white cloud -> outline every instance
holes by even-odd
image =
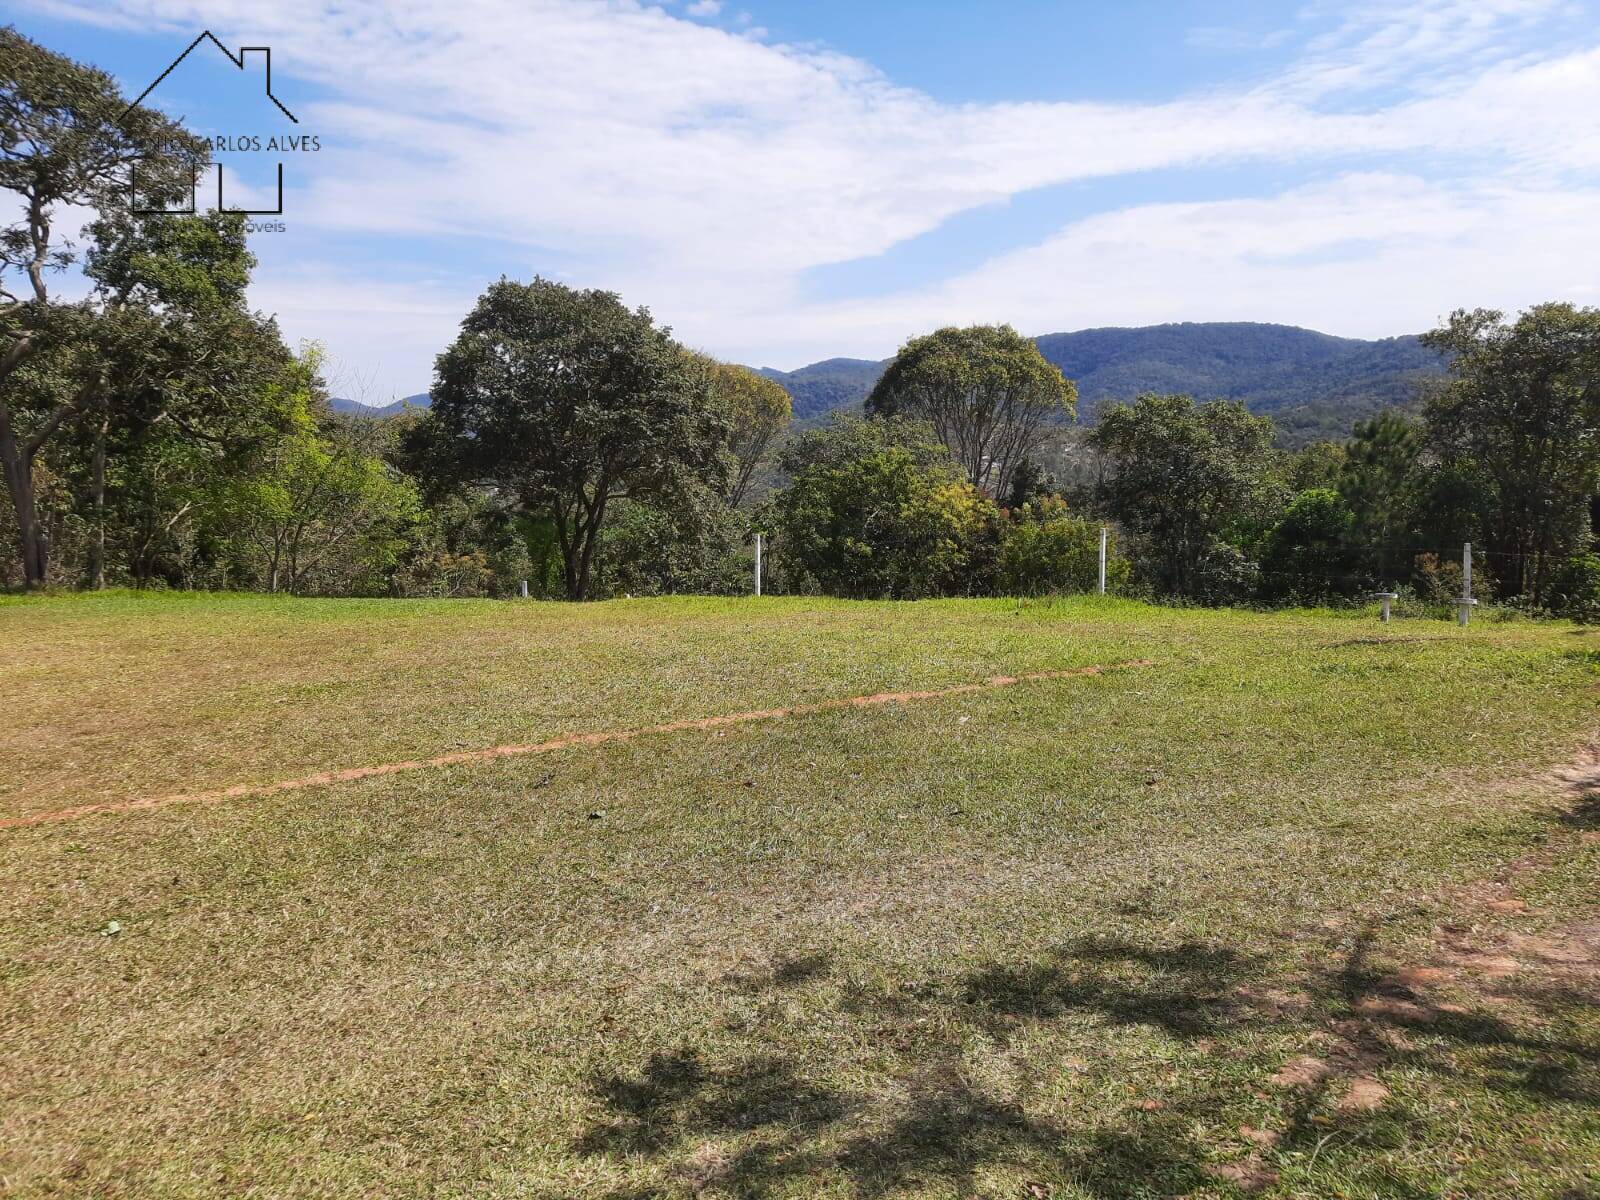
[[[1587,244],[1593,220],[1563,198],[1590,199],[1600,165],[1600,51],[1594,39],[1537,57],[1515,49],[1527,29],[1561,11],[1554,0],[1436,0],[1356,9],[1277,80],[1154,103],[943,104],[890,80],[866,63],[817,49],[773,45],[627,0],[485,0],[259,4],[242,0],[109,0],[94,17],[186,33],[204,23],[228,41],[273,44],[275,71],[315,84],[328,97],[298,110],[326,147],[291,205],[296,225],[338,233],[388,233],[402,255],[410,239],[446,235],[490,239],[508,274],[550,273],[549,246],[584,264],[582,283],[615,288],[652,308],[691,340],[727,355],[791,365],[826,353],[880,353],[939,319],[1009,319],[1032,330],[1183,315],[1296,320],[1343,332],[1415,329],[1453,302],[1502,302],[1533,283],[1553,289],[1553,249]],[[963,211],[1053,183],[1157,169],[1249,162],[1347,172],[1354,155],[1406,155],[1408,176],[1353,174],[1269,198],[1203,206],[1146,205],[1076,223],[1046,242],[914,295],[821,305],[802,303],[797,281],[809,267],[879,254]],[[385,378],[419,369],[449,338],[475,287],[419,288],[421,311],[383,309],[390,285],[332,278],[286,284],[280,254],[264,264],[258,293],[276,296],[286,323],[324,321],[335,353],[386,356]],[[1345,249],[1333,261],[1304,262],[1285,254],[1329,254],[1331,231]],[[1527,229],[1495,226],[1516,216]]]
[[[720,13],[723,6],[720,0],[692,0],[685,10],[692,17],[710,18],[714,17]]]

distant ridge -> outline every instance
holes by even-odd
[[[1443,372],[1443,359],[1414,336],[1369,340],[1337,337],[1293,326],[1242,322],[1212,322],[1100,328],[1042,335],[1034,339],[1044,357],[1079,385],[1079,418],[1090,423],[1100,405],[1130,399],[1145,391],[1188,393],[1199,399],[1225,398],[1243,401],[1253,412],[1272,415],[1286,444],[1348,435],[1353,424],[1387,407],[1414,406],[1422,381]],[[791,394],[796,420],[813,421],[836,410],[861,404],[889,362],[835,357],[788,372],[766,368],[758,372],[781,383]]]
[[[756,373],[777,381],[790,393],[795,419],[804,421],[820,416],[832,410],[863,401],[887,365],[888,360],[867,360],[848,358],[831,358],[788,372],[762,367]]]
[[[370,406],[348,398],[336,397],[329,400],[332,411],[358,416],[372,418],[383,418],[396,415],[408,409],[428,409],[431,405],[431,398],[427,391],[405,397],[399,400],[383,406]]]
[[[1371,340],[1338,337],[1294,326],[1242,321],[1099,328],[1042,335],[1034,339],[1044,357],[1078,384],[1080,420],[1090,424],[1101,405],[1132,399],[1146,391],[1188,393],[1201,400],[1224,398],[1243,401],[1252,412],[1273,416],[1285,445],[1297,445],[1324,437],[1347,438],[1354,424],[1387,407],[1414,408],[1424,382],[1443,373],[1445,361],[1413,335]],[[791,394],[796,422],[815,423],[831,413],[861,405],[890,360],[826,359],[791,371],[760,367],[758,373],[781,384]],[[346,399],[332,400],[334,410],[380,418],[431,404],[425,391],[379,408]]]

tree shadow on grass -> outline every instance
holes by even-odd
[[[613,1118],[588,1130],[575,1147],[582,1153],[653,1153],[677,1141],[688,1131],[704,1136],[737,1134],[769,1127],[801,1131],[837,1122],[850,1107],[840,1092],[808,1082],[791,1062],[779,1057],[752,1057],[728,1069],[708,1069],[692,1051],[653,1055],[637,1077],[610,1076],[595,1081],[595,1089]]]
[[[877,1197],[922,1188],[964,1194],[975,1186],[979,1170],[990,1164],[1032,1165],[1070,1174],[1094,1196],[1127,1196],[1129,1180],[1146,1180],[1158,1195],[1197,1187],[1210,1180],[1186,1129],[1210,1098],[1102,1123],[1092,1131],[1075,1131],[1028,1113],[1023,1104],[972,1081],[962,1055],[973,1036],[1003,1046],[1027,1026],[1080,1013],[1117,1025],[1146,1024],[1186,1040],[1216,1034],[1240,1014],[1233,995],[1257,965],[1249,955],[1194,943],[1159,948],[1105,937],[1065,944],[1036,962],[986,965],[953,979],[911,983],[888,993],[848,990],[840,1006],[876,1032],[895,1059],[889,1098],[852,1095],[816,1083],[793,1057],[760,1052],[727,1067],[710,1067],[693,1051],[653,1055],[637,1074],[600,1077],[591,1086],[607,1115],[582,1134],[574,1148],[585,1155],[644,1155],[671,1164],[678,1191],[710,1189],[733,1196],[763,1196],[800,1176],[820,1174],[843,1179],[854,1196]],[[767,978],[772,989],[800,986],[826,974],[827,962],[814,956],[780,962]],[[708,1164],[694,1162],[695,1148],[742,1140],[741,1148]],[[747,993],[755,980],[738,975],[729,986]]]
[[[1238,1015],[1238,985],[1255,974],[1258,960],[1232,950],[1190,942],[1171,948],[1148,948],[1123,939],[1086,938],[1054,951],[1041,961],[1017,966],[991,966],[970,974],[961,990],[962,1001],[977,1008],[978,1018],[1053,1020],[1070,1012],[1094,1013],[1113,1025],[1149,1024],[1181,1039],[1213,1035]],[[989,1032],[998,1033],[997,1022],[988,1020]]]
[[[1270,1186],[1285,1152],[1362,1176],[1393,1198],[1435,1195],[1436,1179],[1396,1175],[1381,1159],[1427,1133],[1397,1106],[1346,1106],[1353,1082],[1398,1067],[1468,1088],[1522,1093],[1544,1104],[1595,1105],[1598,1047],[1527,1031],[1495,1013],[1432,1004],[1373,962],[1375,939],[1370,929],[1358,936],[1329,970],[1288,980],[1275,978],[1260,957],[1229,947],[1196,943],[1160,945],[1104,937],[1076,940],[1029,961],[987,964],[953,978],[910,981],[890,991],[845,988],[838,1003],[892,1061],[870,1088],[856,1095],[815,1081],[829,1066],[764,1049],[726,1066],[707,1066],[694,1051],[653,1056],[639,1072],[594,1080],[594,1095],[606,1113],[574,1147],[586,1155],[643,1156],[675,1181],[660,1191],[621,1191],[616,1197],[710,1192],[746,1198],[832,1186],[865,1200],[900,1194],[971,1194],[990,1167],[1066,1180],[1092,1197],[1171,1196],[1202,1189],[1227,1195]],[[1312,1079],[1261,1090],[1276,1063],[1189,1073],[1163,1083],[1160,1100],[1104,1107],[1090,1127],[1073,1128],[1041,1114],[1043,1106],[975,1079],[967,1054],[980,1043],[992,1057],[1005,1054],[1023,1032],[1087,1017],[1113,1027],[1144,1025],[1183,1042],[1210,1044],[1240,1033],[1294,1034],[1323,1056]],[[1216,1129],[1220,1114],[1259,1106],[1264,1097],[1275,1107],[1273,1148],[1253,1151]],[[785,960],[764,979],[773,990],[808,986],[829,972],[826,959]],[[1532,978],[1515,984],[1519,999],[1540,1009],[1571,1002],[1570,992]],[[1057,1080],[1066,1068],[1046,1060],[1028,1069]],[[1287,986],[1299,1000],[1291,1006],[1272,1001]]]

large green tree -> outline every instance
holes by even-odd
[[[1209,595],[1200,572],[1221,543],[1267,521],[1282,497],[1273,447],[1275,432],[1271,418],[1254,416],[1239,402],[1219,400],[1197,405],[1190,396],[1145,394],[1130,405],[1120,404],[1103,410],[1088,442],[1103,458],[1107,470],[1101,485],[1102,502],[1113,516],[1146,541],[1157,587],[1174,595],[1196,598]]]
[[[322,401],[315,354],[297,363],[284,345],[274,322],[249,310],[245,293],[255,260],[248,250],[242,215],[214,213],[194,216],[108,216],[93,224],[85,272],[96,285],[90,302],[96,316],[83,360],[96,377],[80,425],[85,426],[89,468],[82,494],[84,515],[92,533],[86,574],[91,587],[103,582],[108,527],[124,534],[123,564],[136,582],[150,578],[157,557],[182,540],[182,531],[205,514],[208,502],[237,477],[253,475],[263,455],[293,429],[301,398]],[[108,458],[117,485],[107,490]]]
[[[50,294],[50,275],[69,266],[74,256],[58,235],[55,222],[64,206],[86,208],[102,215],[128,210],[131,171],[138,162],[142,203],[160,207],[187,190],[194,171],[207,160],[207,144],[157,112],[143,107],[131,109],[110,76],[39,46],[10,27],[0,28],[0,186],[18,202],[18,215],[0,231],[0,467],[14,511],[24,583],[32,587],[46,580],[49,549],[34,497],[34,461],[48,440],[100,402],[97,372],[78,369],[57,373],[73,356],[70,343],[82,349],[97,314],[84,304],[62,304]],[[34,361],[53,350],[59,351],[54,365],[40,370]]]
[[[722,412],[729,424],[728,448],[734,462],[725,496],[728,507],[738,508],[747,496],[756,471],[766,459],[775,439],[788,425],[792,415],[792,401],[787,391],[777,382],[739,366],[721,363],[695,355],[694,368],[705,373],[705,384],[714,403]]]
[[[877,416],[902,415],[929,423],[963,469],[970,483],[997,498],[1009,495],[1013,474],[1036,453],[1055,423],[1075,416],[1076,386],[1041,355],[1034,343],[1007,325],[944,328],[905,344],[865,401],[868,413]]]
[[[773,497],[768,515],[785,570],[797,585],[851,598],[913,598],[978,590],[975,573],[982,535],[999,517],[991,502],[966,481],[948,454],[925,427],[899,419],[871,420],[850,419],[796,439],[779,454],[779,467],[792,478],[789,486]]]
[[[1426,344],[1452,355],[1450,383],[1430,396],[1425,411],[1430,439],[1444,467],[1474,479],[1482,495],[1483,532],[1501,590],[1542,604],[1559,563],[1583,546],[1590,534],[1590,501],[1600,487],[1600,310],[1553,302],[1534,307],[1510,323],[1493,310],[1456,311],[1444,326],[1424,336]]]
[[[1422,431],[1413,419],[1393,410],[1385,410],[1370,420],[1357,423],[1345,450],[1345,458],[1333,484],[1351,513],[1350,541],[1376,582],[1388,584],[1404,577],[1409,571],[1409,557],[1416,547],[1416,530],[1422,483]]]
[[[577,601],[588,594],[595,550],[610,506],[616,499],[668,500],[681,489],[704,485],[724,491],[729,470],[728,422],[682,349],[643,309],[629,310],[613,292],[574,289],[538,278],[527,285],[503,279],[490,286],[464,321],[458,338],[437,360],[432,410],[415,435],[435,447],[413,459],[514,498],[525,511],[548,515],[562,554],[566,596]]]

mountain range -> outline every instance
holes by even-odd
[[[427,409],[431,404],[431,396],[426,392],[405,396],[401,399],[382,406],[371,406],[355,400],[336,396],[330,400],[330,407],[336,412],[373,418],[382,418],[397,415],[409,408]]]
[[[1297,327],[1262,323],[1213,322],[1171,324],[1132,328],[1101,328],[1043,335],[1034,339],[1042,355],[1078,384],[1080,420],[1091,424],[1100,405],[1132,398],[1145,391],[1191,394],[1199,399],[1224,398],[1243,401],[1252,412],[1273,416],[1285,445],[1297,445],[1323,437],[1346,438],[1353,424],[1386,407],[1414,408],[1424,381],[1444,373],[1444,359],[1413,335],[1371,340],[1337,337]],[[791,394],[796,422],[813,423],[835,411],[860,407],[889,361],[833,357],[789,372],[762,367],[759,373],[780,383]],[[339,399],[332,402],[336,410],[380,417],[428,403],[427,393],[419,393],[378,409]]]

